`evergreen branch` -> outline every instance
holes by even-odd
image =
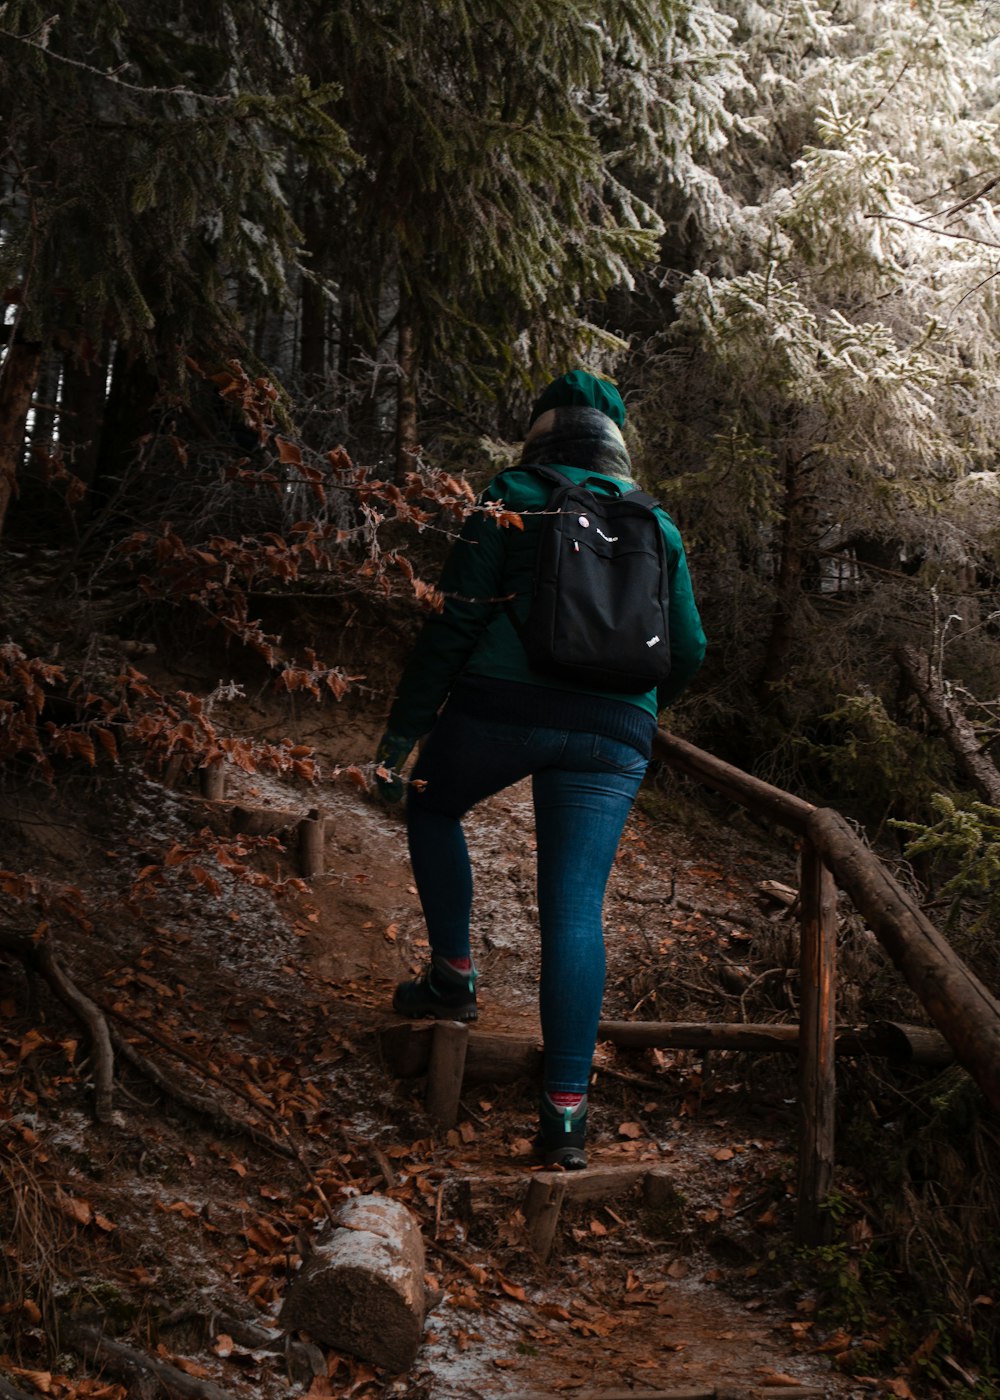
[[[59,53],[48,46],[49,33],[59,19],[57,14],[43,23],[32,35],[19,34],[0,28],[0,38],[12,40],[34,49],[59,62],[110,82],[117,86],[144,96],[181,96],[212,104],[223,105],[230,104],[236,99],[234,94],[213,94],[201,93],[182,85],[170,87],[148,86],[129,82],[119,76],[131,65],[125,63],[114,69],[101,69],[85,62]]]

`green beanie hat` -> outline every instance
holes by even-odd
[[[586,371],[576,370],[565,374],[550,383],[533,405],[529,422],[529,426],[542,414],[551,409],[570,406],[596,408],[606,415],[620,428],[624,423],[626,415],[625,405],[616,387],[608,380],[600,379]]]

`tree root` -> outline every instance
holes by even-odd
[[[156,1064],[116,1031],[112,1029],[111,1037],[117,1052],[163,1093],[178,1103],[205,1118],[221,1131],[231,1134],[248,1136],[255,1144],[293,1159],[297,1154],[291,1145],[247,1120],[231,1114],[213,1099],[197,1093],[180,1082],[175,1075],[168,1075]]]
[[[196,1322],[204,1328],[206,1337],[214,1339],[221,1335],[228,1336],[237,1346],[255,1352],[266,1352],[272,1355],[284,1357],[288,1376],[293,1385],[309,1386],[316,1376],[326,1375],[327,1364],[324,1352],[315,1344],[297,1340],[284,1330],[266,1327],[258,1323],[216,1313],[206,1313],[197,1309],[185,1308],[172,1315],[158,1320],[160,1334],[181,1323]]]
[[[0,1377],[0,1400],[37,1400],[37,1397],[29,1396],[28,1393],[23,1391],[7,1381]]]
[[[92,1364],[98,1361],[108,1371],[123,1378],[133,1400],[153,1400],[162,1395],[181,1400],[236,1400],[231,1392],[223,1390],[212,1382],[194,1376],[174,1365],[106,1336],[99,1326],[80,1323],[64,1318],[60,1324],[60,1337],[85,1360]]]
[[[46,937],[37,940],[21,935],[2,934],[0,938],[0,948],[18,958],[30,972],[34,972],[46,982],[56,997],[68,1007],[83,1024],[90,1037],[93,1062],[94,1084],[94,1112],[98,1123],[108,1124],[116,1121],[113,1099],[114,1056],[108,1024],[100,1008],[82,992],[60,962],[50,938]]]

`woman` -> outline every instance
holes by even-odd
[[[635,486],[621,429],[626,409],[613,384],[576,370],[552,382],[535,403],[520,466],[496,476],[479,500],[520,514],[525,529],[501,528],[487,511],[471,514],[445,563],[439,586],[447,599],[443,611],[425,624],[403,673],[376,758],[383,767],[398,771],[420,736],[429,734],[414,769],[406,807],[410,857],[429,936],[431,959],[423,974],[396,987],[393,1008],[403,1016],[476,1020],[476,977],[469,937],[473,879],[461,821],[473,805],[530,775],[536,821],[538,905],[541,942],[540,1012],[544,1049],[544,1070],[535,1153],[546,1166],[586,1167],[587,1089],[604,987],[605,963],[602,916],[605,889],[623,827],[647,767],[658,713],[674,700],[702,663],[705,645],[680,536],[668,515],[657,507],[669,573],[670,675],[664,685],[641,694],[612,694],[554,679],[531,669],[510,610],[523,623],[532,595],[539,529],[552,486],[524,467],[553,465],[566,477],[612,495]],[[395,778],[382,781],[384,796],[399,795],[402,784]]]

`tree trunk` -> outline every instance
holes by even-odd
[[[3,532],[9,506],[18,489],[18,477],[23,458],[27,418],[38,378],[41,361],[41,343],[16,340],[9,347],[0,374],[0,536]]]
[[[88,486],[93,482],[96,472],[98,448],[104,405],[107,374],[107,347],[101,347],[88,359],[74,352],[66,354],[63,369],[63,382],[60,409],[60,441],[66,451],[66,464],[70,471]]]
[[[326,329],[327,313],[326,300],[320,288],[312,278],[302,277],[301,298],[299,354],[302,383],[307,394],[315,392],[323,386],[326,369]],[[323,212],[314,193],[307,193],[302,221],[305,249],[309,255],[308,266],[316,276],[322,273],[322,253],[325,245]]]
[[[158,386],[155,376],[147,364],[127,345],[119,345],[115,351],[110,390],[108,395],[93,487],[94,505],[107,504],[132,462],[138,440],[152,429],[152,409]]]
[[[775,606],[771,617],[763,664],[757,682],[757,694],[762,703],[772,702],[777,698],[786,675],[794,638],[794,629],[801,603],[802,579],[809,539],[809,522],[812,514],[811,499],[807,489],[807,472],[802,458],[789,458],[785,467],[784,510],[780,541],[780,553]]]
[[[901,672],[926,711],[939,727],[955,759],[959,771],[975,788],[985,802],[1000,809],[1000,773],[990,757],[984,752],[973,727],[956,702],[948,698],[941,678],[930,662],[909,647],[899,647],[894,655]]]
[[[398,355],[400,374],[398,386],[396,436],[396,481],[402,484],[407,474],[415,469],[419,450],[417,402],[417,378],[418,360],[415,331],[403,299],[400,310]]]

